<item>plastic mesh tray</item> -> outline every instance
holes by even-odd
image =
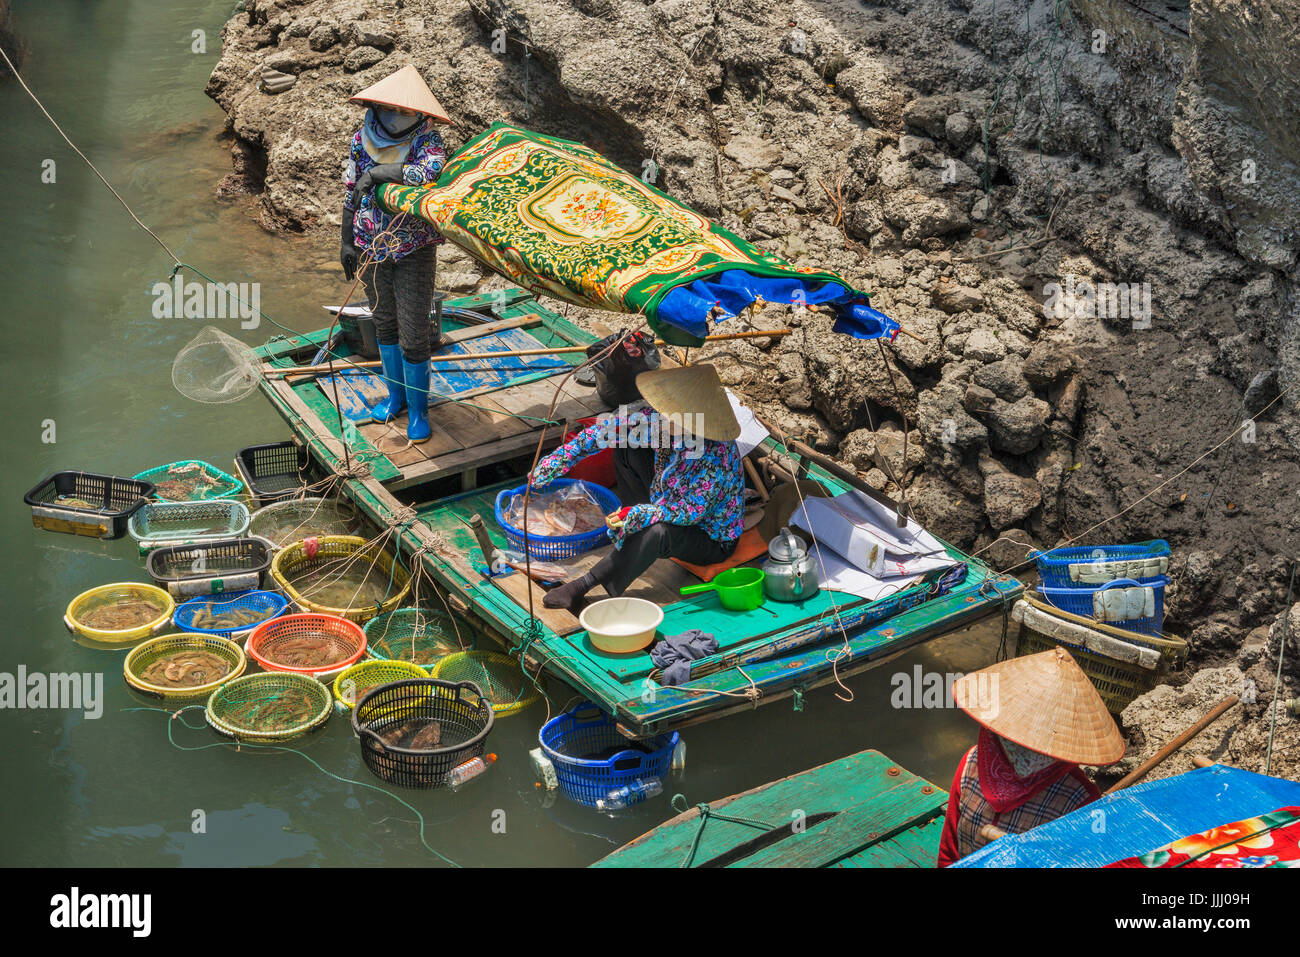
[[[250,513],[244,503],[229,501],[195,501],[171,503],[148,503],[135,512],[128,525],[128,532],[144,550],[167,545],[209,542],[224,539],[242,537],[248,528]]]
[[[272,550],[269,543],[261,538],[219,539],[195,544],[166,546],[151,552],[146,562],[147,571],[154,582],[174,595],[198,595],[241,591],[258,588],[272,561]]]
[[[147,502],[156,488],[151,482],[77,471],[62,471],[48,477],[24,495],[24,501],[31,509],[34,526],[42,529],[115,540],[125,534],[130,516]],[[94,508],[62,503],[63,498],[73,498],[94,503]]]
[[[153,468],[137,474],[134,479],[154,483],[156,487],[171,479],[183,478],[185,473],[177,470],[199,468],[218,481],[215,489],[202,491],[180,501],[204,501],[233,499],[239,496],[244,487],[243,482],[210,464],[199,460],[183,460]],[[178,501],[155,488],[155,496],[164,501]]]
[[[254,507],[260,507],[300,494],[311,481],[311,459],[306,449],[292,441],[247,447],[238,453],[235,460],[236,469],[247,487]]]

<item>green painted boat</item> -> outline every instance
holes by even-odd
[[[947,799],[947,792],[901,767],[876,750],[866,750],[747,791],[686,810],[596,862],[592,867],[790,867],[935,868]]]
[[[497,492],[521,485],[537,450],[554,448],[577,420],[606,411],[593,392],[563,374],[584,359],[580,351],[537,364],[475,358],[440,366],[430,389],[447,398],[431,407],[432,440],[414,448],[404,440],[405,418],[390,424],[342,424],[340,407],[366,389],[342,378],[277,371],[309,364],[331,334],[323,330],[274,339],[259,348],[263,374],[260,389],[320,467],[337,478],[335,492],[353,501],[378,529],[390,529],[405,563],[414,555],[448,609],[461,621],[520,660],[529,676],[558,678],[614,716],[624,734],[635,740],[788,697],[881,664],[916,645],[990,614],[1006,612],[1024,586],[947,545],[949,556],[966,566],[964,580],[947,587],[928,577],[878,602],[826,589],[801,603],[768,602],[750,613],[723,612],[711,594],[681,598],[678,589],[699,580],[672,562],[661,561],[628,593],[649,598],[665,609],[661,635],[699,627],[718,636],[720,652],[695,664],[690,683],[675,687],[662,687],[647,652],[612,656],[595,648],[571,613],[542,608],[543,589],[520,573],[489,577],[469,520],[480,515],[495,547],[509,544],[492,516]],[[518,289],[447,301],[456,314],[480,317],[477,323],[444,322],[451,349],[478,354],[524,345],[585,346],[597,339]],[[770,438],[752,454],[772,476],[790,468],[836,495],[850,488],[841,479]],[[600,551],[575,559],[575,570],[591,567]],[[347,346],[336,345],[337,365],[349,363]]]

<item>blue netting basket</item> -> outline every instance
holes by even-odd
[[[1110,620],[1105,623],[1118,628],[1138,633],[1159,636],[1163,625],[1163,597],[1168,578],[1162,576],[1155,582],[1140,581],[1131,579],[1120,579],[1100,586],[1059,588],[1042,585],[1038,586],[1038,590],[1048,604],[1067,612],[1087,618],[1097,620],[1093,612],[1093,597],[1095,593],[1113,588],[1142,586],[1152,588],[1154,592],[1154,615],[1120,620]]]
[[[262,590],[247,590],[225,595],[213,595],[196,597],[178,605],[173,616],[173,621],[180,631],[229,637],[250,632],[263,622],[284,614],[289,606],[288,599],[279,593]],[[257,621],[225,628],[202,627],[194,622],[202,613],[215,614],[229,613],[238,609],[261,615]]]
[[[636,781],[665,777],[669,771],[673,752],[679,741],[679,735],[676,731],[633,746],[619,731],[613,719],[589,702],[584,702],[546,723],[539,732],[539,741],[543,751],[553,764],[560,789],[566,797],[580,804],[593,807],[611,791]]]
[[[1055,588],[1082,588],[1095,587],[1096,583],[1088,583],[1072,580],[1069,566],[1125,562],[1137,562],[1152,559],[1168,559],[1171,553],[1169,544],[1162,539],[1129,544],[1059,548],[1046,551],[1037,551],[1033,553],[1043,585]],[[1113,578],[1135,578],[1143,584],[1156,584],[1164,572],[1149,575],[1117,574]]]
[[[602,525],[587,532],[565,536],[544,536],[533,533],[528,534],[528,555],[537,560],[563,560],[592,550],[609,542],[606,526]],[[530,504],[531,510],[537,497],[575,486],[581,486],[606,515],[619,509],[621,504],[617,496],[607,488],[584,481],[572,479],[558,479],[545,486],[534,487]],[[525,493],[526,484],[513,489],[500,491],[495,502],[495,519],[506,534],[512,548],[520,551],[524,551],[524,532],[506,522],[504,511],[513,497]]]

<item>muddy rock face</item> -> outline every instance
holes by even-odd
[[[443,134],[452,149],[497,119],[586,143],[731,229],[794,263],[836,269],[923,341],[861,342],[831,333],[827,316],[772,306],[722,327],[793,328],[791,336],[718,344],[699,351],[785,432],[845,461],[952,542],[1022,574],[1033,571],[1014,556],[1085,533],[1083,545],[1164,537],[1174,548],[1168,628],[1192,639],[1194,662],[1229,665],[1243,639],[1280,608],[1279,564],[1300,545],[1300,418],[1292,385],[1300,381],[1300,297],[1296,285],[1297,134],[1258,92],[1293,102],[1297,54],[1284,43],[1295,10],[1283,0],[1237,0],[1154,17],[1118,0],[1044,4],[974,2],[958,8],[943,0],[777,2],[766,0],[250,0],[229,20],[208,92],[229,114],[239,186],[257,194],[267,227],[319,233],[323,259],[336,250],[345,151],[363,113],[347,97],[410,62],[418,67],[456,123]],[[505,285],[447,247],[439,284],[466,293]],[[1255,182],[1215,179],[1250,147]],[[283,93],[258,88],[265,68],[297,78]],[[611,316],[559,307],[578,323]],[[1260,32],[1258,16],[1280,29]]]

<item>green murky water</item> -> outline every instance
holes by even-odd
[[[199,458],[228,469],[238,448],[288,437],[287,428],[257,395],[236,405],[196,405],[173,390],[169,365],[202,321],[153,318],[150,290],[172,267],[165,254],[137,227],[12,82],[0,84],[5,136],[1,249],[5,343],[0,363],[6,385],[0,565],[6,619],[0,633],[0,673],[88,672],[103,675],[103,714],[94,719],[70,710],[0,710],[6,774],[0,794],[0,865],[421,865],[439,862],[419,845],[412,811],[376,791],[332,779],[300,755],[214,748],[214,732],[178,728],[170,744],[166,717],[129,693],[120,674],[125,652],[90,649],[71,640],[60,619],[70,598],[100,583],[148,580],[131,539],[105,543],[34,530],[20,496],[52,470],[81,469],[127,475],[173,460]],[[259,282],[263,310],[297,331],[321,325],[321,305],[343,293],[340,273],[317,268],[334,253],[262,232],[239,204],[218,203],[212,189],[230,167],[220,111],[201,92],[215,59],[229,0],[123,0],[110,4],[45,0],[17,8],[16,25],[31,46],[24,75],[68,133],[180,257],[222,282]],[[998,626],[985,625],[944,638],[849,682],[855,700],[845,704],[832,688],[810,692],[799,715],[787,701],[687,730],[688,770],[669,787],[696,803],[742,790],[871,746],[944,786],[974,734],[972,723],[953,711],[891,708],[891,676],[900,672],[969,670],[990,662]],[[547,712],[540,704],[498,722],[489,745],[500,762],[460,793],[401,792],[426,817],[428,843],[463,865],[585,865],[670,816],[666,796],[612,819],[561,801],[547,808],[535,789],[526,755]],[[330,773],[372,784],[346,720],[337,718],[298,748]],[[225,331],[254,344],[274,333],[226,321]],[[206,30],[208,52],[192,53],[193,30]],[[47,159],[55,162],[55,183],[41,182]],[[204,832],[192,825],[201,810]]]

